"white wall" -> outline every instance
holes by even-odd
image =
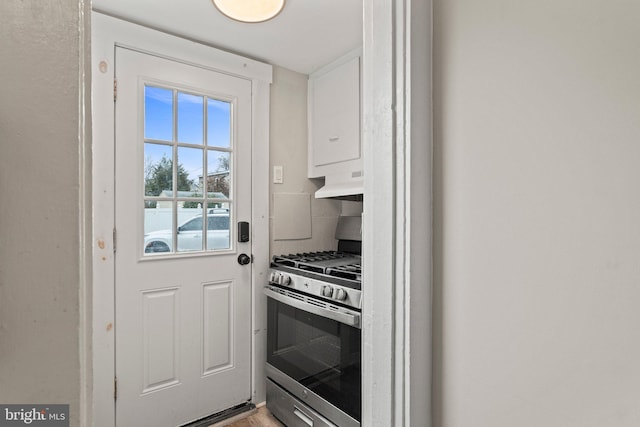
[[[640,2],[625,0],[526,0],[438,0],[434,2],[435,180],[436,231],[434,427],[567,427],[640,426],[640,93]]]
[[[82,1],[25,2],[21,1],[2,1],[0,5],[0,157],[0,402],[28,404],[70,404],[71,426],[81,425],[86,414],[80,407],[84,399],[84,392],[89,386],[83,362],[85,356],[83,312],[85,270],[82,240],[85,232],[90,228],[90,210],[82,211],[89,196],[83,183],[86,173],[82,102],[88,78],[82,75],[89,47],[83,34],[88,34],[88,23],[80,18],[89,12],[89,6]]]
[[[270,215],[271,231],[271,255],[277,255],[285,253],[336,249],[335,231],[338,217],[341,211],[341,203],[335,200],[315,199],[313,195],[322,185],[322,180],[307,180],[307,86],[308,76],[280,67],[274,67],[270,102],[270,170],[272,174],[274,164],[283,166],[283,184],[270,183],[271,200]],[[273,196],[277,193],[311,194],[311,227],[312,237],[307,239],[283,240],[274,240],[273,231],[274,213]]]

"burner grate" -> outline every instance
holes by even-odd
[[[276,256],[274,258],[274,262],[305,262],[310,263],[323,261],[340,259],[349,256],[349,254],[340,252],[332,251],[323,251],[319,252],[310,252],[293,254]]]
[[[326,274],[337,277],[345,278],[345,279],[361,281],[361,267],[360,262],[356,264],[351,264],[333,267],[327,269]]]
[[[291,267],[296,269],[359,281],[361,276],[360,261],[360,256],[346,252],[330,251],[322,251],[318,252],[310,252],[276,256],[273,257],[273,263],[280,265]]]

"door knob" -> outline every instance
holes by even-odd
[[[251,257],[243,253],[238,256],[237,260],[240,265],[246,265],[250,263],[251,263]]]

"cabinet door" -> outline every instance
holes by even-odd
[[[312,78],[311,85],[311,133],[312,165],[316,167],[352,160],[360,158],[360,58],[357,57],[319,76]]]

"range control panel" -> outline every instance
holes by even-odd
[[[350,288],[295,274],[287,272],[280,271],[276,269],[271,269],[269,277],[269,283],[296,290],[303,293],[334,301],[354,308],[361,309],[361,300],[362,296],[360,290]]]

